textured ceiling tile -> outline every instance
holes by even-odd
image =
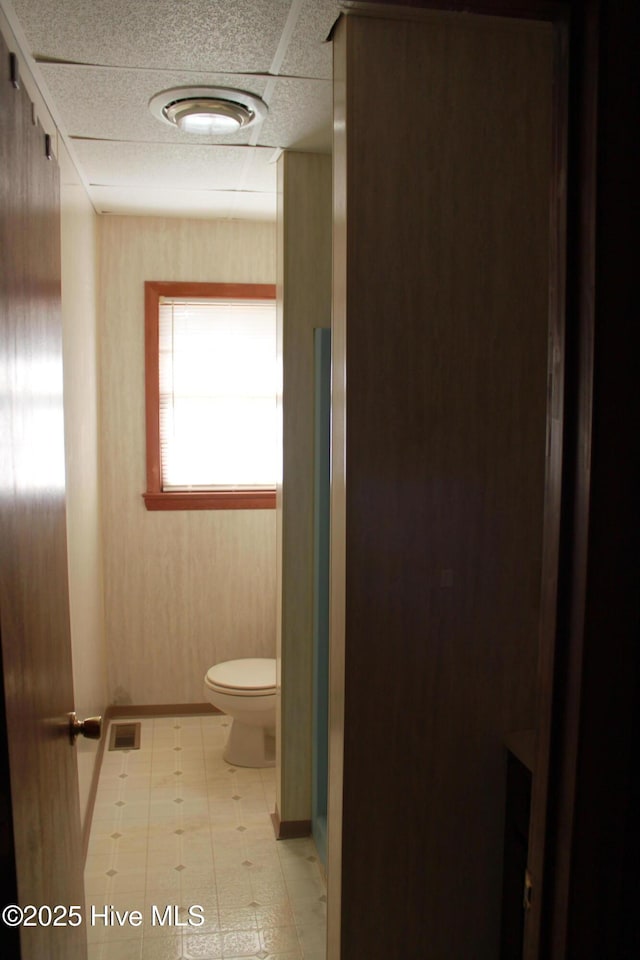
[[[230,78],[234,86],[262,96],[266,85],[266,78],[253,76],[198,73],[179,73],[66,65],[41,64],[40,69],[58,110],[59,115],[66,132],[71,136],[93,138],[185,143],[247,143],[251,132],[246,131],[230,136],[205,138],[195,135],[188,135],[152,116],[148,108],[149,100],[156,94],[171,87],[208,85],[228,86]]]
[[[99,213],[122,215],[155,216],[179,216],[212,219],[226,219],[230,217],[233,204],[234,192],[185,190],[169,192],[150,188],[143,191],[133,188],[105,186],[107,187],[90,187],[90,196],[95,209]]]
[[[263,124],[259,139],[259,144],[296,149],[330,152],[332,145],[332,82],[324,80],[317,80],[278,78],[271,99],[270,112]]]
[[[201,145],[205,143],[244,144],[249,142],[252,129],[224,137],[203,137],[185,134],[153,117],[148,108],[148,101],[160,90],[183,85],[218,85],[227,77],[211,74],[168,74],[164,72],[42,64],[40,69],[56,105],[65,131],[71,136],[77,138]],[[279,78],[273,82],[268,115],[258,133],[258,145],[326,151],[331,149],[332,107],[332,86],[331,81]],[[235,76],[235,80],[240,88],[262,95],[267,84],[266,77]]]
[[[303,0],[303,5],[280,70],[281,75],[332,79],[332,44],[325,41],[340,12],[339,0]]]
[[[88,182],[93,185],[109,185],[145,188],[227,190],[244,189],[258,191],[275,191],[276,167],[268,162],[274,152],[269,148],[195,145],[119,143],[76,139],[74,149]],[[260,162],[253,162],[254,154],[260,155]],[[251,177],[247,180],[246,169],[251,169]]]
[[[236,191],[230,198],[230,205],[229,216],[238,219],[276,220],[277,209],[276,194],[254,193],[247,191]]]
[[[34,55],[99,65],[140,66],[174,70],[183,69],[242,72],[267,72],[272,62],[291,4],[290,0],[149,0],[14,0],[14,7]]]
[[[72,137],[68,145],[94,198],[119,198],[114,212],[127,212],[127,202],[133,211],[178,215],[183,204],[185,215],[232,216],[272,220],[275,215],[276,167],[271,161],[276,147],[327,152],[331,149],[331,45],[324,42],[338,14],[338,0],[12,0],[32,52],[40,58],[39,71],[48,90],[44,92],[65,133]],[[147,102],[158,92],[176,86],[236,86],[265,97],[270,112],[264,123],[232,137],[203,138],[186,135],[152,117]],[[70,63],[46,63],[46,57]],[[111,209],[96,202],[96,209]],[[281,76],[267,76],[270,69]]]
[[[263,149],[248,149],[244,151],[244,165],[237,182],[237,190],[249,192],[266,192],[277,189],[277,165],[273,162],[274,150],[261,148]]]

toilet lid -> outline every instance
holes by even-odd
[[[275,690],[276,684],[276,660],[264,658],[249,658],[222,662],[211,667],[208,671],[206,676],[207,682],[213,686],[223,689],[231,689],[258,692],[269,692]]]

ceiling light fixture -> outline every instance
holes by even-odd
[[[210,136],[233,134],[264,118],[268,111],[266,104],[258,97],[247,92],[228,88],[210,87],[180,87],[160,92],[149,101],[149,109],[156,118],[179,128],[182,132]]]

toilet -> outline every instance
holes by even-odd
[[[275,765],[276,681],[276,660],[264,658],[247,658],[222,662],[214,665],[207,672],[204,679],[204,687],[206,700],[233,719],[223,757],[225,761],[235,766],[250,767],[271,767]]]

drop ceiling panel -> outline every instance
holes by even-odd
[[[152,116],[148,108],[149,101],[157,92],[177,86],[228,86],[231,78],[224,74],[150,71],[129,69],[119,69],[66,65],[41,64],[40,69],[57,107],[66,133],[75,137],[183,143],[191,142],[248,143],[250,130],[229,136],[210,138],[184,134],[175,127],[161,122]],[[261,96],[268,81],[265,77],[243,75],[231,77],[232,85]]]
[[[56,106],[66,133],[73,137],[165,143],[204,143],[247,144],[253,133],[253,128],[231,135],[204,138],[196,135],[187,135],[153,117],[148,108],[149,99],[161,90],[184,85],[225,85],[229,83],[228,75],[198,73],[194,74],[64,65],[41,64],[40,69]],[[268,115],[257,135],[257,145],[314,150],[329,150],[331,145],[332,92],[330,81],[311,79],[287,79],[236,75],[232,78],[235,86],[262,96],[268,84],[271,90]]]
[[[333,106],[331,81],[311,79],[293,79],[280,77],[275,81],[270,99],[269,115],[263,123],[258,142],[265,145],[322,152],[330,152],[332,144],[332,112]]]
[[[291,6],[290,0],[136,0],[110,0],[103,2],[84,0],[13,0],[13,4],[35,57],[45,57],[90,64],[213,71],[250,72],[267,73],[271,65]]]
[[[340,12],[338,0],[305,0],[301,7],[300,13],[291,37],[280,71],[281,75],[310,77],[329,80],[332,76],[332,44],[325,41]]]
[[[330,152],[332,135],[331,45],[325,40],[340,11],[339,0],[0,0],[4,8],[13,6],[11,15],[24,37],[24,45],[36,59],[37,81],[98,210],[141,212],[178,215],[184,203],[184,215],[259,217],[275,217],[276,168],[273,162],[276,148]],[[270,110],[264,121],[237,134],[212,138],[188,135],[152,117],[147,104],[156,93],[176,86],[206,86],[238,87],[263,97]]]
[[[194,190],[166,190],[149,187],[144,189],[136,188],[105,186],[90,188],[92,202],[99,213],[147,216],[181,216],[201,219],[241,219],[274,221],[276,216],[276,193],[257,193],[248,191]]]
[[[90,185],[108,185],[147,188],[179,189],[240,190],[247,189],[259,192],[276,192],[276,165],[270,162],[274,152],[271,148],[251,147],[133,143],[85,140],[75,140],[72,145]]]

